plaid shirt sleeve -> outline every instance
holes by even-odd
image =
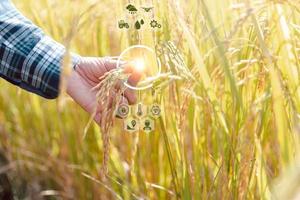
[[[43,97],[50,99],[56,98],[59,92],[60,68],[62,59],[66,51],[64,46],[63,46],[44,34],[42,30],[40,29],[18,12],[14,6],[7,0],[0,0],[0,76],[10,82],[26,90],[37,94]],[[79,62],[80,58],[79,55],[71,54],[73,66],[74,66]]]

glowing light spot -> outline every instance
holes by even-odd
[[[134,69],[138,71],[139,72],[144,72],[146,67],[146,65],[144,59],[138,58],[140,59],[135,59],[133,62]]]

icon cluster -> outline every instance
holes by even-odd
[[[146,133],[149,133],[155,130],[155,120],[159,117],[161,113],[161,109],[159,105],[155,103],[149,106],[141,103],[138,103],[138,104],[131,106],[124,104],[119,105],[116,115],[119,118],[123,119],[124,126],[124,130],[131,133],[139,131],[142,131]]]
[[[130,15],[135,15],[140,11],[134,5],[130,4],[128,5],[127,5],[126,9]],[[128,29],[131,27],[129,23],[123,19],[118,21],[118,25],[119,29],[124,29],[122,28]],[[145,20],[143,19],[139,19],[135,21],[134,26],[134,27],[136,30],[140,30],[145,24]],[[156,20],[154,19],[153,18],[149,24],[150,27],[154,29],[159,29],[163,26]],[[155,8],[153,7],[141,7],[142,11],[145,13],[149,13]]]

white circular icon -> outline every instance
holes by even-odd
[[[155,51],[151,48],[147,46],[143,45],[133,45],[135,46],[131,46],[123,51],[119,57],[117,61],[117,68],[122,67],[122,65],[123,61],[127,61],[124,58],[126,54],[130,53],[130,51],[137,51],[135,52],[141,51],[139,52],[146,51],[152,54],[153,58],[155,58],[155,60],[157,67],[157,73],[152,77],[159,76],[161,72],[161,64],[160,60],[156,57],[156,55]],[[145,70],[146,66],[148,66],[148,63],[144,63],[143,59],[139,58],[131,58],[131,61],[129,61],[135,65],[134,69],[140,71]],[[133,90],[145,90],[152,87],[153,85],[150,81],[149,84],[140,86],[134,86],[129,84],[128,81],[125,81],[124,83],[126,87],[127,87]],[[148,77],[146,78],[151,78],[149,77]]]

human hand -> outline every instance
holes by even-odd
[[[117,61],[111,58],[107,57],[103,58],[89,57],[83,57],[79,63],[72,72],[67,82],[67,92],[74,100],[76,102],[85,110],[91,114],[95,111],[94,110],[97,105],[96,99],[96,95],[97,91],[91,90],[100,82],[99,78],[103,76],[107,72],[117,67]],[[136,102],[136,98],[135,94],[133,90],[127,89],[124,94],[126,103],[133,104]],[[134,85],[138,82],[139,78],[139,73],[132,73],[129,78],[129,82]],[[94,119],[99,125],[101,118],[101,108],[98,108]]]

